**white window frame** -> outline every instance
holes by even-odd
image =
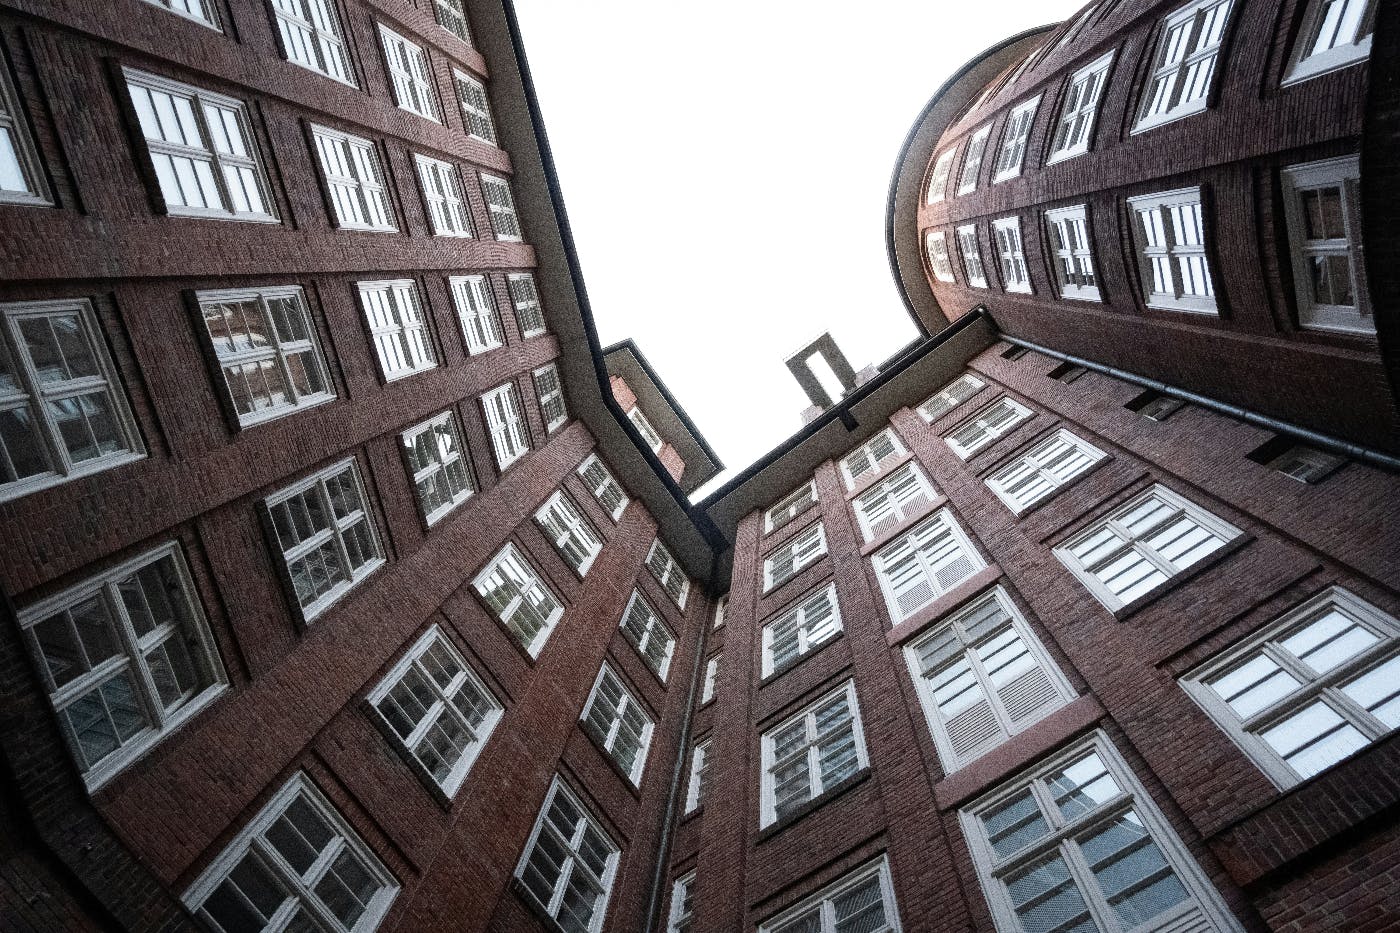
[[[850,918],[837,917],[836,901],[856,888],[877,879],[883,916],[886,922],[878,928],[868,928],[878,933],[902,933],[892,878],[887,857],[882,854],[874,860],[855,869],[823,887],[794,906],[759,924],[757,933],[803,933],[810,929],[814,933],[841,933],[839,922]],[[812,928],[804,924],[814,918],[818,920],[818,927]],[[855,916],[863,917],[867,908],[863,907]]]
[[[537,401],[547,434],[551,434],[570,420],[564,393],[563,381],[556,364],[552,362],[533,371],[532,378],[536,392]],[[553,389],[542,386],[542,380],[552,376],[554,383]],[[557,406],[557,415],[552,417],[548,413]]]
[[[1052,136],[1050,153],[1046,160],[1047,166],[1081,155],[1089,151],[1096,125],[1100,101],[1108,79],[1108,72],[1114,61],[1114,52],[1110,51],[1098,59],[1079,69],[1068,78],[1060,110]]]
[[[1014,514],[1021,515],[1074,482],[1106,457],[1105,453],[1063,427],[1014,454],[985,478],[984,483]],[[1030,483],[1030,492],[1024,491]]]
[[[1033,415],[1032,410],[1009,396],[1003,395],[988,404],[950,430],[944,438],[950,449],[961,459],[965,460],[1008,434]],[[998,421],[990,420],[996,415],[1003,415]]]
[[[991,131],[991,123],[988,122],[975,130],[969,137],[959,177],[956,195],[961,196],[976,190],[978,186],[978,177],[983,162]]]
[[[201,24],[218,32],[222,32],[214,5],[212,0],[146,0],[146,2],[193,22]]]
[[[386,383],[437,367],[438,363],[427,317],[423,310],[417,282],[412,279],[356,282],[362,311],[374,345],[382,376]]]
[[[1004,291],[1031,295],[1032,290],[1019,216],[1014,215],[993,220],[991,226],[993,242],[998,259]]]
[[[930,205],[942,202],[945,198],[953,163],[959,147],[955,145],[943,151],[934,161],[926,194],[926,203]]]
[[[891,428],[887,427],[872,436],[841,459],[839,468],[848,490],[854,490],[858,484],[883,473],[895,462],[904,456],[907,452],[898,435]],[[852,458],[864,458],[869,468],[863,468],[856,472],[852,470]],[[890,446],[891,452],[877,457],[875,453],[877,446]]]
[[[534,519],[559,554],[581,577],[585,576],[602,549],[603,542],[598,533],[569,496],[562,490],[556,490],[534,514]]]
[[[475,236],[469,203],[463,188],[459,167],[455,164],[414,152],[414,159],[421,190],[434,237],[471,238]]]
[[[729,595],[727,592],[717,598],[714,608],[714,620],[712,628],[717,629],[724,625],[729,601]]]
[[[775,749],[774,734],[798,722],[805,723],[805,740],[802,751],[806,756],[807,786],[808,795],[793,812],[801,811],[823,796],[830,789],[824,785],[820,760],[821,743],[834,734],[834,730],[818,734],[815,716],[816,709],[843,694],[851,714],[849,726],[853,734],[856,768],[851,774],[838,779],[837,784],[849,780],[870,766],[863,736],[862,720],[853,680],[848,679],[834,689],[804,706],[801,710],[764,730],[761,736],[760,830],[777,821],[776,804],[776,788],[773,772],[779,763],[774,760]],[[843,731],[847,725],[843,721],[839,727]]]
[[[932,505],[938,498],[938,492],[915,460],[911,460],[890,472],[885,478],[869,487],[853,500],[852,504],[864,542],[870,543]],[[894,523],[877,531],[877,526],[887,523],[892,518]]]
[[[997,159],[993,170],[992,183],[996,184],[1021,176],[1028,143],[1042,96],[1038,94],[1029,100],[1019,104],[1010,111],[1004,124]]]
[[[930,424],[948,414],[970,399],[986,385],[985,381],[975,374],[965,372],[948,383],[918,406],[918,413]]]
[[[638,430],[653,453],[659,452],[664,445],[664,441],[656,431],[638,405],[634,404],[627,412],[627,418]]]
[[[710,766],[713,739],[708,737],[694,745],[690,758],[689,775],[687,785],[687,794],[684,814],[689,815],[703,806],[706,786],[705,781]]]
[[[547,332],[547,325],[533,275],[529,273],[514,273],[507,276],[508,287],[514,312],[521,331],[522,338],[530,338]]]
[[[465,13],[463,0],[434,0],[434,5],[435,18],[440,27],[457,37],[470,46],[473,44],[470,30]],[[445,19],[451,20],[453,25],[448,24]]]
[[[986,271],[982,261],[976,223],[956,227],[955,232],[962,261],[966,282],[969,287],[987,288]]]
[[[337,229],[383,232],[394,232],[398,230],[390,202],[377,146],[372,141],[312,123],[310,127],[323,178],[329,192],[332,211]]]
[[[460,423],[454,410],[448,409],[401,433],[401,441],[405,449],[405,461],[415,492],[415,497],[426,524],[430,527],[476,493],[476,487],[468,450],[463,437]],[[453,464],[458,464],[465,479],[465,486],[454,493],[448,500],[429,510],[423,496],[421,484],[451,470]],[[432,462],[415,470],[411,452],[414,448],[413,440],[427,432],[436,432],[442,425],[455,442],[455,449],[445,455],[439,443],[431,444]]]
[[[824,586],[803,596],[794,604],[764,623],[761,634],[761,678],[765,680],[777,673],[785,672],[811,652],[842,633],[843,625],[835,584],[829,583]],[[779,665],[776,659],[774,649],[780,629],[792,629],[797,643],[796,654]],[[826,617],[818,620],[820,627],[814,627],[811,614],[822,609],[827,610]]]
[[[1288,68],[1282,84],[1286,86],[1365,61],[1369,58],[1377,6],[1376,0],[1310,0],[1305,18],[1293,45]],[[1323,31],[1334,29],[1333,38],[1342,40],[1322,51],[1309,53],[1318,43]],[[1340,14],[1334,19],[1330,13],[1340,9]],[[1350,38],[1342,38],[1349,27]]]
[[[621,616],[619,626],[625,638],[650,670],[664,683],[668,675],[676,644],[676,637],[661,617],[641,593],[634,588]],[[634,632],[628,624],[634,617],[634,609],[641,622],[641,633]],[[664,641],[659,657],[654,657],[650,650],[659,639]]]
[[[701,701],[702,706],[714,700],[717,676],[719,663],[722,656],[722,651],[711,656],[707,661],[702,690]]]
[[[947,508],[942,508],[876,551],[871,558],[892,624],[896,625],[914,616],[939,598],[973,577],[979,571],[988,565]],[[929,594],[923,601],[906,609],[901,609],[890,575],[891,564],[911,559],[918,568],[917,576],[927,587]],[[936,542],[940,562],[932,565],[925,551]],[[940,572],[958,567],[959,575],[956,579],[940,580]],[[921,546],[914,543],[930,532],[938,536]],[[900,554],[908,549],[909,555]]]
[[[694,901],[693,892],[697,874],[694,869],[687,874],[676,879],[672,887],[670,904],[668,914],[666,933],[691,933],[695,922]]]
[[[639,787],[643,775],[655,724],[649,712],[635,696],[621,676],[604,660],[579,718],[582,729],[591,735],[635,787]],[[630,713],[642,719],[643,724],[636,734],[637,748],[635,760],[629,770],[615,756],[624,721]],[[589,718],[598,704],[608,699],[602,694],[604,681],[609,681],[619,694],[615,704],[610,704],[605,714],[609,717],[606,731],[599,735],[600,726]]]
[[[476,355],[504,345],[504,336],[498,313],[494,291],[488,277],[482,274],[472,275],[450,276],[447,280],[458,315],[469,355]]]
[[[1370,334],[1375,332],[1373,312],[1366,283],[1363,236],[1360,227],[1360,177],[1359,156],[1349,156],[1284,167],[1280,175],[1292,262],[1299,324],[1304,328]],[[1306,191],[1339,188],[1344,234],[1341,238],[1307,239],[1302,196]],[[1344,257],[1350,269],[1354,306],[1317,302],[1309,273],[1310,260],[1320,258]]]
[[[498,469],[502,472],[527,454],[531,448],[528,428],[518,390],[514,382],[508,382],[481,395],[480,402]]]
[[[788,541],[765,557],[763,565],[764,594],[768,593],[778,586],[792,579],[827,553],[827,543],[822,523],[818,521],[795,535]],[[780,561],[790,568],[779,577],[778,571]]]
[[[1133,229],[1133,241],[1145,303],[1150,307],[1210,314],[1218,313],[1206,241],[1206,216],[1200,188],[1188,188],[1128,198],[1128,203]],[[1168,285],[1171,291],[1160,290],[1157,285]]]
[[[487,92],[483,83],[460,69],[453,68],[453,75],[464,126],[469,136],[494,146],[498,146],[498,138]]]
[[[1136,134],[1205,111],[1217,76],[1219,54],[1235,0],[1192,0],[1164,18],[1153,49],[1151,72],[1142,84],[1137,121],[1130,132]]]
[[[1347,461],[1339,454],[1300,444],[1290,444],[1266,461],[1264,465],[1300,483],[1314,485],[1321,482]]]
[[[516,207],[510,182],[505,178],[485,173],[480,173],[480,182],[489,213],[493,232],[496,240],[504,242],[521,242],[523,238],[523,231]]]
[[[356,87],[342,28],[335,7],[335,0],[272,0],[272,6],[277,23],[280,43],[284,58],[289,62],[352,87]]]
[[[582,868],[601,889],[594,901],[587,933],[601,933],[621,853],[621,849],[591,810],[563,779],[556,775],[545,798],[516,868],[515,875],[531,898],[551,918],[557,918],[563,906],[573,873],[580,870],[579,847],[589,829],[606,842],[608,850],[602,875],[596,875],[586,865]],[[525,883],[524,875],[556,796],[563,796],[579,816],[568,839],[551,826],[556,846],[568,851],[558,876],[554,878],[550,903],[543,905]]]
[[[814,477],[808,480],[766,510],[764,525],[765,534],[772,533],[787,525],[818,503],[818,493]]]
[[[1082,204],[1049,210],[1044,213],[1054,281],[1060,298],[1100,302],[1099,278],[1094,257],[1092,230],[1087,215],[1086,205]],[[1084,284],[1086,266],[1094,284]],[[1068,272],[1067,266],[1074,268],[1074,273]]]
[[[950,255],[947,246],[946,233],[941,230],[928,230],[925,235],[925,250],[931,272],[936,280],[947,283],[952,283],[956,281]]]
[[[438,115],[437,91],[434,86],[433,73],[427,54],[423,48],[382,23],[377,23],[389,78],[396,105],[401,109],[437,123],[442,122]]]
[[[576,471],[590,490],[595,498],[615,523],[619,521],[630,500],[627,494],[608,468],[595,453],[591,453],[580,465]],[[590,471],[594,473],[596,480],[588,478]],[[613,506],[608,505],[608,498],[614,498]]]
[[[53,201],[36,144],[32,136],[25,112],[11,79],[8,56],[0,49],[0,142],[8,138],[15,159],[14,170],[21,178],[24,188],[9,189],[0,187],[0,203],[42,206],[51,206]],[[204,23],[217,30],[217,24]],[[178,15],[186,15],[175,9]],[[169,0],[174,3],[180,0]]]
[[[652,543],[646,559],[646,563],[653,576],[680,610],[684,610],[691,582],[668,549],[656,538]],[[679,584],[674,584],[677,579]]]
[[[473,586],[494,617],[501,623],[532,658],[538,656],[565,612],[563,603],[534,566],[512,542],[507,542],[476,576],[473,580]],[[517,594],[509,598],[505,606],[498,610],[491,606],[484,585],[488,578],[501,567],[506,567],[521,585]],[[527,602],[526,598],[536,590],[540,591],[529,604],[533,612],[536,603],[552,603],[539,630],[535,632],[528,642],[524,640],[525,634],[513,625],[515,615]]]

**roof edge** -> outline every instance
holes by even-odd
[[[601,353],[604,358],[615,351],[628,350],[655,385],[662,396],[677,415],[698,446],[714,465],[716,473],[724,469],[724,463],[692,420],[685,409],[678,401],[639,348],[634,338],[629,337],[602,348]]]

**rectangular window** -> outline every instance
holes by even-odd
[[[919,406],[918,410],[927,422],[932,423],[953,410],[976,394],[986,384],[978,377],[969,373],[964,373],[946,385],[931,397]]]
[[[892,622],[896,624],[908,618],[982,569],[986,564],[946,508],[876,552],[873,562]]]
[[[421,310],[417,284],[411,279],[357,283],[362,306],[385,380],[390,381],[438,366],[425,317]]]
[[[554,919],[563,933],[597,933],[601,931],[621,849],[609,836],[601,824],[561,779],[556,777],[547,795],[515,875],[545,913]]]
[[[934,163],[927,190],[926,203],[931,205],[943,201],[946,194],[946,190],[957,148],[955,146],[942,152]]]
[[[577,471],[599,503],[615,522],[619,520],[629,501],[628,496],[596,454],[590,454],[583,462]]]
[[[647,556],[646,563],[656,580],[680,609],[684,610],[689,588],[690,582],[667,548],[656,538],[652,544]]]
[[[716,601],[714,609],[714,617],[713,628],[717,629],[724,625],[729,601],[729,594],[727,593],[720,596]]]
[[[717,674],[721,654],[714,654],[707,662],[705,676],[702,691],[702,705],[711,702],[714,698]]]
[[[842,631],[842,622],[834,584],[830,584],[804,598],[797,604],[764,625],[762,632],[762,677],[766,678],[786,668]]]
[[[955,276],[947,247],[946,236],[943,231],[928,231],[925,236],[925,247],[932,274],[939,281],[951,283],[955,281]]]
[[[313,124],[311,129],[322,171],[328,189],[338,229],[380,231],[397,231],[390,208],[379,157],[373,142]]]
[[[846,875],[795,906],[760,924],[757,933],[862,933],[898,933],[901,929],[887,859],[882,857]]]
[[[350,70],[341,28],[336,16],[333,0],[272,0],[284,54],[287,60],[351,86],[355,86]]]
[[[706,781],[711,759],[712,739],[706,739],[696,744],[691,759],[685,811],[687,815],[702,807],[705,799]]]
[[[253,135],[245,103],[144,72],[122,69],[159,184],[165,209],[168,214],[264,222],[277,222],[266,177]]]
[[[436,95],[433,86],[432,74],[427,55],[423,49],[387,27],[380,23],[379,30],[395,100],[398,107],[438,123]]]
[[[507,383],[481,396],[481,402],[498,469],[502,471],[526,454],[530,449],[529,435],[517,389],[513,383]]]
[[[964,460],[1006,434],[1019,424],[1032,416],[1030,409],[1008,397],[1002,396],[953,429],[946,437],[946,441],[955,454]]]
[[[635,404],[627,413],[628,419],[638,430],[649,447],[654,453],[659,452],[663,444],[662,439],[642,412]]]
[[[818,501],[815,481],[810,479],[806,483],[769,508],[765,514],[765,533],[771,533],[787,525]]]
[[[1054,367],[1051,371],[1047,373],[1047,378],[1066,384],[1072,383],[1087,373],[1087,369],[1083,366],[1067,362],[1062,362]]]
[[[581,576],[585,575],[602,548],[602,540],[571,499],[561,491],[556,491],[535,514],[535,520],[565,560]]]
[[[1205,110],[1220,47],[1231,9],[1233,0],[1194,0],[1166,17],[1154,56],[1153,70],[1144,90],[1140,115],[1132,132],[1140,132]]]
[[[432,525],[474,494],[475,490],[470,466],[457,417],[450,409],[404,432],[401,438],[408,470],[414,485],[420,508],[427,524]]]
[[[1293,442],[1288,438],[1279,434],[1247,455],[1248,459],[1266,466],[1298,482],[1311,485],[1320,482],[1343,465],[1347,461],[1340,455]]]
[[[1181,679],[1181,684],[1232,739],[1282,788],[1287,788],[1334,765],[1400,727],[1400,621],[1344,589],[1332,587]]]
[[[827,548],[824,530],[821,523],[817,522],[797,535],[789,542],[764,559],[764,589],[765,593],[791,578],[827,553]]]
[[[179,546],[173,542],[128,561],[19,613],[19,622],[35,658],[67,743],[89,790],[95,789],[183,724],[227,688],[227,678]]]
[[[918,514],[935,500],[937,493],[917,465],[910,461],[854,500],[855,511],[865,542],[870,542]]]
[[[522,240],[523,235],[509,182],[505,179],[482,173],[480,177],[484,195],[490,215],[492,226],[496,239],[500,241],[517,242]]]
[[[522,337],[529,338],[546,332],[547,327],[533,276],[527,272],[508,275],[508,285],[518,324],[521,330]]]
[[[853,680],[842,685],[795,715],[763,733],[761,743],[761,804],[760,829],[795,811],[868,765]]]
[[[484,275],[450,276],[447,281],[460,319],[469,354],[474,355],[503,345],[504,341],[496,306],[495,297],[489,279]]]
[[[626,639],[635,649],[650,669],[664,682],[667,676],[675,645],[675,637],[642,595],[634,589],[623,614],[620,626]]]
[[[376,929],[388,913],[400,887],[385,865],[303,772],[296,773],[233,840],[184,895],[183,902],[208,928],[225,933],[255,929],[326,930],[338,933],[360,933]]]
[[[547,433],[551,433],[568,421],[568,413],[565,401],[563,388],[556,364],[552,363],[533,371],[532,375],[542,419],[545,425]]]
[[[386,561],[368,508],[356,461],[352,456],[270,496],[265,503],[289,579],[305,620],[310,621]]]
[[[987,145],[991,128],[991,124],[986,124],[975,131],[970,138],[959,179],[957,194],[962,195],[973,191],[977,188],[979,171]]]
[[[465,14],[463,0],[433,0],[438,24],[470,45],[472,41]]]
[[[976,226],[972,224],[956,228],[958,243],[963,262],[966,281],[969,286],[983,288],[987,287],[987,282],[980,255]]]
[[[692,871],[687,875],[676,880],[672,889],[670,910],[668,916],[667,933],[692,933],[695,918],[694,903],[694,893],[696,872]]]
[[[486,90],[483,84],[460,70],[454,69],[453,73],[464,125],[470,135],[492,145],[497,145],[497,136]]]
[[[474,233],[472,226],[469,207],[462,190],[459,171],[456,165],[415,153],[414,158],[433,230],[434,236],[451,237],[472,237]]]
[[[503,715],[503,707],[470,668],[444,631],[436,624],[424,634],[367,697],[411,763],[450,798],[459,790],[475,759]]]
[[[199,22],[216,30],[221,31],[211,0],[146,0],[154,5],[159,6],[176,14]]]
[[[1162,486],[1155,486],[1102,518],[1054,549],[1057,557],[1110,611],[1122,608],[1154,590],[1242,534],[1240,530]]]
[[[1064,298],[1097,301],[1101,300],[1092,254],[1092,243],[1085,205],[1045,211],[1045,217],[1053,259],[1052,266],[1059,295]]]
[[[1023,244],[1019,217],[1013,216],[994,220],[992,224],[993,239],[1000,266],[1004,290],[1010,292],[1030,294],[1032,290]]]
[[[1083,67],[1070,76],[1052,141],[1050,153],[1046,161],[1048,165],[1083,154],[1089,150],[1098,110],[1098,106],[1114,57],[1110,52],[1099,59]]]
[[[1291,56],[1289,71],[1283,83],[1287,85],[1369,59],[1377,6],[1376,0],[1311,0]]]
[[[644,709],[609,665],[604,661],[580,718],[584,728],[599,744],[635,786],[639,786],[654,725]]]
[[[952,773],[1069,702],[1075,694],[1005,593],[998,587],[905,648],[905,655],[944,769]]]
[[[11,81],[9,63],[0,49],[0,202],[37,205],[48,205],[52,203],[37,152],[16,93]],[[183,0],[171,0],[177,12],[183,12]],[[194,5],[190,15],[195,15],[194,10],[203,10],[198,0],[190,0]]]
[[[985,483],[1013,512],[1020,514],[1071,482],[1105,457],[1104,453],[1065,429],[1061,428],[1023,452],[1018,453],[986,478]]]
[[[531,657],[537,657],[564,612],[563,605],[515,546],[508,542],[476,577],[473,584],[483,600],[501,623],[513,634]]]
[[[1355,155],[1284,168],[1281,176],[1292,261],[1299,322],[1302,327],[1373,334],[1375,325],[1364,277],[1363,243],[1360,226],[1359,158]]]
[[[1040,101],[1040,95],[1036,97],[1017,106],[1007,116],[1001,139],[1001,145],[993,172],[993,184],[1020,176],[1028,141]]]
[[[1235,931],[1241,930],[1176,835],[1105,735],[1098,731],[1042,765],[1007,782],[962,811],[960,817],[983,888],[998,929],[1010,931],[1107,929],[1145,933],[1170,930]]]
[[[1136,412],[1143,417],[1159,422],[1164,421],[1177,411],[1184,407],[1185,403],[1179,399],[1165,395],[1154,390],[1148,390],[1141,393],[1124,406],[1129,409]]]
[[[866,478],[878,475],[896,460],[904,456],[905,451],[897,436],[891,429],[886,427],[840,461],[840,468],[848,489],[853,489]]]
[[[1200,189],[1192,188],[1128,199],[1135,219],[1134,230],[1142,284],[1148,306],[1216,314],[1213,284],[1205,249],[1205,236]]]
[[[0,304],[0,501],[87,474],[121,465],[145,455],[112,361],[108,355],[92,305],[85,299]]]

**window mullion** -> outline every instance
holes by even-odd
[[[109,581],[102,585],[104,600],[108,605],[109,616],[115,624],[117,638],[127,656],[128,664],[134,675],[133,679],[138,690],[138,701],[145,710],[149,718],[146,728],[163,729],[165,724],[164,707],[160,700],[153,676],[148,666],[133,624],[127,612],[116,581]]]
[[[1066,836],[1058,846],[1058,850],[1088,911],[1100,930],[1114,931],[1123,929],[1112,907],[1108,902],[1087,860],[1075,839]]]
[[[223,171],[222,156],[216,149],[204,102],[199,95],[191,95],[191,107],[203,140],[207,146],[207,153],[210,159],[213,179],[222,199],[221,210],[231,213],[235,212],[233,198]]]

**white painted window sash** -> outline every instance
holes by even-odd
[[[1283,82],[1285,86],[1368,60],[1378,3],[1374,0],[1311,0],[1292,52],[1288,72]]]
[[[859,496],[854,503],[856,514],[865,542],[869,543],[908,519],[936,498],[936,491],[916,463],[911,461],[893,472],[890,476]]]
[[[706,780],[710,766],[712,740],[708,738],[696,744],[691,756],[685,813],[690,814],[703,805],[706,791]]]
[[[634,589],[622,615],[620,626],[626,638],[649,668],[664,682],[668,674],[675,644],[675,637],[643,596]]]
[[[448,237],[470,237],[474,235],[469,208],[464,195],[457,166],[416,153],[414,157],[424,197],[435,236]]]
[[[516,385],[507,382],[480,397],[498,468],[503,471],[526,454],[530,449],[529,437]]]
[[[829,584],[802,599],[798,604],[764,625],[762,632],[762,661],[761,676],[765,679],[797,662],[801,658],[841,632],[843,627],[835,585]]]
[[[552,363],[533,371],[532,375],[542,419],[545,424],[547,433],[552,433],[568,421],[568,414],[562,383],[556,364]]]
[[[759,925],[757,933],[843,933],[847,930],[858,930],[862,933],[900,933],[901,929],[893,884],[887,857],[882,855],[873,861],[853,870],[792,907]]]
[[[1031,410],[1008,396],[1001,396],[952,430],[945,438],[948,445],[956,455],[965,460],[973,454],[1009,432],[1032,415]]]
[[[52,201],[34,140],[31,136],[15,89],[11,81],[9,63],[5,53],[0,49],[0,154],[0,202],[41,206],[52,205]],[[198,19],[216,29],[218,25]],[[174,4],[180,5],[183,0],[170,0]]]
[[[976,190],[978,183],[978,176],[991,131],[991,124],[988,123],[974,131],[969,140],[956,193],[960,196]]]
[[[469,45],[473,44],[465,14],[463,0],[434,0],[434,4],[437,21],[439,25]]]
[[[635,786],[640,786],[654,725],[642,706],[606,660],[602,665],[579,720]]]
[[[695,921],[694,902],[694,890],[696,873],[693,869],[689,874],[677,879],[673,884],[667,924],[667,933],[691,933]]]
[[[488,278],[484,275],[450,276],[447,281],[458,313],[469,354],[474,355],[502,346],[504,341],[495,301],[495,296]]]
[[[946,507],[883,547],[873,555],[872,559],[893,625],[897,625],[981,570],[986,564]]]
[[[516,869],[515,875],[548,915],[557,920],[566,904],[574,919],[585,921],[586,925],[574,928],[590,933],[601,933],[620,856],[620,849],[596,818],[561,778],[556,775]],[[602,856],[603,865],[600,872],[590,865],[591,858]],[[546,887],[546,891],[537,890],[536,876]]]
[[[397,230],[388,202],[380,161],[374,144],[368,140],[318,125],[312,125],[311,129],[325,180],[329,189],[337,226],[342,229],[388,232]]]
[[[212,0],[145,0],[150,3],[182,17],[193,21],[217,31],[222,31],[213,5]]]
[[[729,594],[726,593],[718,597],[715,604],[713,628],[717,629],[724,625],[729,601]]]
[[[815,480],[811,479],[784,497],[765,512],[765,533],[771,533],[785,526],[809,508],[817,503],[818,498]]]
[[[985,384],[981,378],[970,373],[965,373],[950,382],[919,406],[918,410],[927,422],[932,423],[953,410],[976,394]]]
[[[391,381],[438,366],[427,324],[420,306],[417,284],[413,279],[376,282],[360,282],[358,286],[362,305],[385,380]]]
[[[707,662],[701,697],[702,706],[714,700],[718,668],[722,653],[717,653],[709,658]]]
[[[523,236],[510,185],[506,179],[482,173],[480,177],[484,196],[489,210],[493,230],[498,241],[519,242]]]
[[[522,337],[529,338],[546,332],[547,327],[533,276],[529,273],[508,274],[507,279],[512,302],[521,331]]]
[[[776,774],[786,766],[805,761],[805,787],[802,798],[793,798],[790,807],[797,809],[818,798],[835,784],[852,776],[868,766],[860,714],[853,681],[849,679],[839,687],[818,699],[794,715],[765,731],[761,740],[761,763],[762,771],[760,829],[778,820]],[[835,781],[828,781],[823,772],[823,751],[842,747],[848,743],[851,747],[853,766],[848,773],[833,775]],[[801,741],[778,757],[777,736],[800,725],[802,733]],[[833,701],[844,700],[844,714],[823,723],[818,721],[817,714],[834,708]]]
[[[823,525],[817,522],[766,558],[764,562],[764,593],[792,578],[828,552]]]
[[[1014,216],[995,220],[992,224],[993,237],[1002,275],[1003,286],[1007,292],[1030,294],[1032,290],[1024,250],[1019,217]]]
[[[630,500],[625,492],[596,454],[590,454],[583,462],[577,471],[591,491],[595,498],[615,522],[619,520]]]
[[[946,190],[954,159],[959,148],[955,145],[940,154],[934,164],[926,195],[926,203],[931,205],[943,201],[946,194]]]
[[[1141,281],[1147,305],[1153,307],[1215,314],[1216,308],[1213,285],[1205,243],[1205,227],[1200,189],[1192,188],[1130,198],[1129,205],[1135,219],[1134,236],[1138,250]]]
[[[435,122],[441,122],[437,115],[437,105],[431,70],[425,51],[419,46],[380,23],[379,29],[397,107]]]
[[[431,526],[475,493],[471,467],[455,412],[448,410],[404,432],[401,438],[407,457],[411,479],[426,523]]]
[[[535,570],[511,542],[507,543],[473,580],[473,585],[501,623],[513,634],[531,657],[537,657],[563,614],[564,607]]]
[[[1359,157],[1354,155],[1285,167],[1280,174],[1291,251],[1299,324],[1308,328],[1371,334],[1376,329],[1365,277],[1364,242],[1360,229],[1360,180]],[[1327,223],[1329,213],[1322,200],[1334,198],[1342,229],[1313,231],[1322,235],[1309,236],[1312,222]],[[1351,301],[1336,301],[1338,290]]]
[[[1138,133],[1205,110],[1207,100],[1213,81],[1220,46],[1234,0],[1194,0],[1166,17],[1156,48],[1152,74],[1144,84],[1139,117],[1131,132]]]
[[[1110,52],[1075,72],[1069,79],[1046,166],[1083,154],[1089,150],[1102,92],[1107,82],[1107,74],[1113,62],[1114,53]]]
[[[1100,294],[1092,254],[1092,244],[1085,206],[1079,205],[1074,207],[1045,211],[1045,217],[1050,235],[1051,248],[1055,258],[1054,273],[1061,297],[1070,299],[1100,301]]]
[[[1028,141],[1041,98],[1039,94],[1030,100],[1018,105],[1010,111],[1006,119],[1001,139],[1001,145],[993,172],[992,180],[994,184],[1017,177],[1021,174]]]
[[[497,136],[488,96],[484,84],[458,69],[454,69],[453,73],[464,123],[469,135],[493,145],[497,145]]]
[[[987,280],[981,258],[976,224],[956,227],[956,234],[967,283],[970,287],[987,288]]]
[[[950,283],[955,282],[955,276],[947,247],[946,234],[939,230],[927,231],[925,239],[925,247],[931,270],[935,278],[939,281]]]
[[[885,469],[890,463],[904,455],[906,451],[896,434],[889,428],[884,428],[841,460],[840,468],[848,489],[854,489],[856,485],[867,477],[877,475]]]
[[[689,590],[690,582],[668,549],[658,539],[653,540],[646,561],[648,567],[657,581],[680,609],[684,609]]]
[[[634,405],[627,413],[628,419],[638,430],[649,447],[654,453],[660,451],[663,445],[663,440],[637,405]]]
[[[1105,457],[1104,453],[1066,429],[1062,428],[995,470],[984,482],[1014,513],[1020,514],[1071,482]]]
[[[602,540],[570,499],[561,491],[556,491],[535,514],[535,520],[550,538],[553,545],[580,576],[585,576],[602,548]]]
[[[284,54],[288,61],[351,86],[356,86],[350,71],[343,35],[334,7],[334,0],[272,0]]]

